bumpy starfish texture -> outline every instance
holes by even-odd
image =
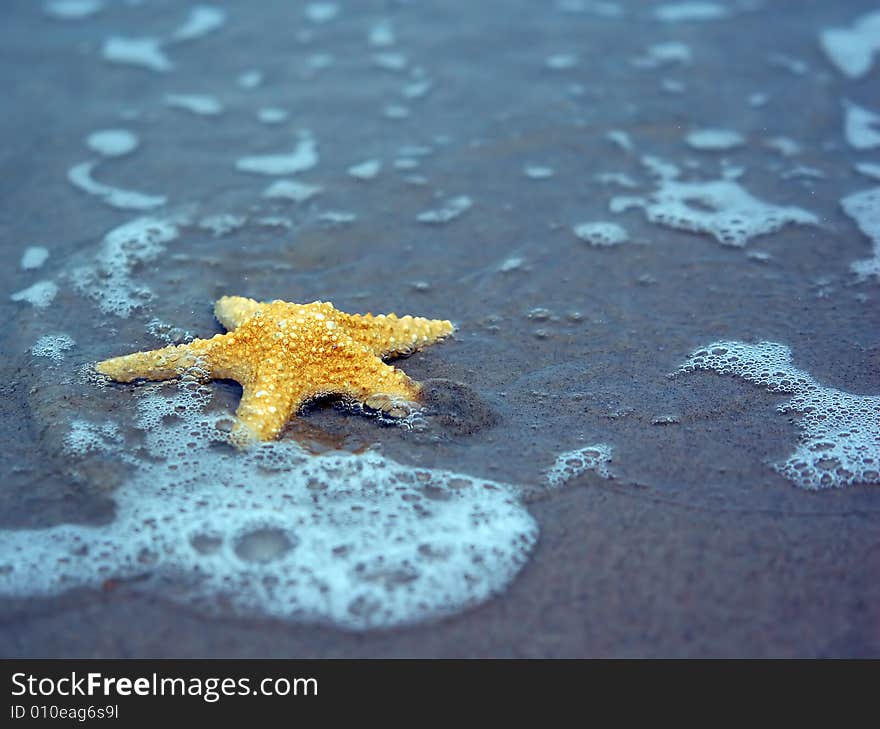
[[[229,332],[193,342],[106,360],[98,363],[95,370],[119,382],[130,382],[137,379],[166,380],[191,372],[207,378],[236,380],[244,387],[232,434],[233,442],[242,447],[255,440],[272,440],[305,402],[320,395],[337,394],[395,418],[408,414],[419,397],[421,386],[401,371],[383,362],[383,358],[408,354],[448,336],[454,328],[450,321],[408,316],[348,314],[337,310],[329,301],[300,304],[281,301],[263,302],[229,295],[216,301],[215,316]]]

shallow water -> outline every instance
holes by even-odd
[[[0,644],[3,655],[876,655],[880,650],[878,475],[864,459],[880,462],[877,286],[870,236],[878,234],[876,179],[880,59],[872,56],[871,2],[738,2],[690,4],[657,2],[377,3],[218,3],[198,9],[153,0],[97,4],[86,18],[60,19],[50,3],[10,2],[0,34],[6,52],[1,235],[9,263],[0,273],[5,290],[2,467],[0,560],[24,570],[37,553],[44,562],[40,580],[6,579]],[[204,518],[225,534],[229,555],[202,563],[168,532],[156,532],[171,558],[140,564],[52,566],[46,535],[72,524],[78,537],[118,531],[125,514],[164,510],[175,483],[165,465],[194,476],[186,487],[211,495],[243,461],[201,432],[190,459],[179,464],[167,438],[180,423],[142,419],[151,397],[178,398],[176,386],[103,386],[86,372],[98,359],[223,331],[212,315],[213,300],[227,294],[305,302],[322,298],[349,312],[386,311],[452,319],[456,336],[397,363],[429,389],[425,417],[418,428],[387,426],[323,400],[288,428],[282,448],[383,461],[371,508],[389,509],[387,473],[428,473],[440,483],[497,483],[503,496],[482,505],[488,531],[479,536],[439,504],[422,527],[437,539],[474,540],[488,569],[474,575],[462,560],[415,557],[370,583],[377,614],[391,605],[393,619],[364,619],[357,577],[318,574],[335,602],[308,610],[296,585],[282,593],[264,581],[287,576],[286,561],[241,556],[249,508],[289,519],[272,489],[297,488],[298,470],[250,471],[252,495],[227,516],[210,511]],[[850,485],[854,465],[815,458],[813,479],[781,467],[808,438],[801,412],[778,412],[793,396],[712,369],[674,374],[701,347],[736,342],[777,342],[818,386],[860,396],[868,414],[828,412],[858,456],[863,482]],[[560,455],[596,444],[607,445],[611,461],[558,484],[546,475]],[[112,231],[146,214],[176,230],[158,243],[112,245]],[[235,408],[240,387],[215,381],[198,405],[217,416]],[[371,559],[394,559],[395,526],[363,536]],[[212,576],[241,575],[236,601],[198,574],[199,565]],[[331,502],[296,491],[297,510],[311,502],[344,535]],[[118,62],[144,46],[151,37],[148,67]],[[843,38],[847,59],[823,49],[822,38]],[[361,498],[358,479],[348,476],[344,498]],[[613,223],[625,232],[595,236],[595,223]],[[291,180],[281,198],[264,194],[278,180]],[[70,443],[77,426],[101,437]],[[418,533],[418,510],[398,517]],[[313,549],[333,529],[318,524]],[[32,545],[26,559],[9,545]]]

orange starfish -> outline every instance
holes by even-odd
[[[233,379],[243,386],[243,394],[232,433],[233,443],[243,446],[255,440],[269,440],[277,436],[291,416],[309,399],[335,393],[393,417],[409,415],[422,387],[401,371],[383,362],[382,358],[404,355],[444,338],[455,329],[449,320],[432,320],[419,317],[389,315],[353,315],[338,311],[329,301],[300,304],[281,301],[259,302],[248,298],[229,296],[217,300],[214,316],[230,331],[207,339],[196,339],[189,343],[114,358],[97,363],[96,371],[123,383],[138,379],[167,380],[191,371],[214,379]]]

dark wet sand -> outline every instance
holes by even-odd
[[[845,81],[818,50],[817,33],[875,8],[871,2],[789,2],[725,21],[668,28],[571,17],[523,3],[520,12],[456,14],[445,4],[393,14],[402,48],[436,80],[436,89],[399,122],[382,118],[381,109],[402,81],[370,66],[364,30],[388,8],[348,9],[303,50],[271,19],[284,3],[266,4],[265,16],[234,12],[218,34],[172,51],[179,67],[168,78],[100,61],[100,40],[111,31],[164,32],[185,14],[171,3],[156,2],[150,12],[114,9],[82,24],[50,24],[30,2],[11,2],[0,38],[12,63],[0,64],[9,113],[2,116],[0,243],[7,256],[0,283],[10,293],[90,259],[103,233],[133,217],[72,189],[66,169],[91,157],[81,140],[94,129],[121,125],[138,131],[144,145],[134,157],[106,164],[112,182],[194,204],[200,213],[288,214],[292,232],[249,225],[225,238],[188,228],[183,259],[166,259],[137,272],[160,295],[149,316],[110,317],[65,285],[46,312],[2,298],[0,381],[8,415],[0,421],[0,526],[7,529],[112,519],[112,491],[122,479],[117,465],[100,460],[72,474],[59,445],[71,416],[131,418],[131,394],[48,384],[27,348],[47,330],[68,332],[78,341],[64,368],[159,343],[144,330],[153,314],[204,337],[220,329],[211,316],[212,299],[227,293],[298,300],[327,299],[346,311],[383,310],[452,318],[460,327],[454,339],[400,363],[413,378],[462,383],[444,409],[459,416],[435,424],[428,436],[346,414],[327,404],[310,409],[303,420],[354,448],[376,442],[399,462],[452,470],[532,486],[560,452],[598,441],[615,444],[612,482],[588,474],[527,506],[541,527],[540,544],[508,591],[465,613],[430,624],[364,634],[273,621],[210,618],[125,583],[104,591],[82,590],[46,600],[0,600],[0,656],[500,656],[880,656],[880,493],[874,485],[811,494],[796,488],[769,467],[795,449],[797,428],[774,408],[785,400],[739,380],[703,373],[666,378],[694,348],[719,339],[782,341],[792,348],[795,364],[826,384],[857,394],[880,393],[877,282],[855,283],[848,265],[868,255],[869,243],[839,209],[840,197],[872,185],[851,166],[870,157],[847,148],[842,136],[841,99],[877,106],[877,70],[859,82]],[[692,152],[681,139],[689,127],[721,124],[746,134],[748,145],[725,156],[748,169],[743,185],[761,199],[807,208],[821,217],[820,227],[790,227],[749,244],[773,256],[765,265],[708,238],[650,225],[638,210],[615,216],[607,211],[608,198],[628,191],[595,182],[597,172],[625,172],[651,190],[637,155],[697,160],[702,178],[716,178],[721,155]],[[283,147],[280,130],[258,123],[249,109],[272,105],[291,109],[293,124],[312,128],[320,145],[320,164],[301,178],[328,187],[316,209],[352,210],[360,217],[351,227],[328,227],[296,207],[265,202],[259,195],[268,182],[233,171],[236,156]],[[345,167],[371,157],[393,158],[400,144],[426,143],[439,133],[451,138],[422,163],[427,186],[408,185],[396,171],[364,184],[347,177]],[[627,63],[648,45],[673,38],[691,45],[696,62],[684,68],[638,71]],[[217,120],[193,117],[161,107],[163,93],[180,90],[222,94],[230,109]],[[611,249],[591,249],[571,235],[572,224],[613,219],[627,227],[633,242]],[[414,216],[437,205],[433,191],[472,196],[475,208],[443,227],[420,226]],[[338,66],[305,83],[292,70],[309,52],[333,52]],[[46,245],[52,256],[36,276],[16,269],[26,245]],[[235,86],[236,74],[253,67],[268,72],[257,102]],[[763,147],[763,139],[783,134],[803,145],[803,153],[790,162]],[[546,55],[573,50],[581,56],[577,69],[563,73],[542,68]],[[603,138],[611,128],[629,131],[639,154],[629,156]],[[774,52],[804,60],[810,70],[798,76],[767,61]],[[780,172],[798,164],[819,167],[826,178],[783,180]],[[550,181],[527,180],[521,167],[534,163],[556,168]],[[659,90],[665,76],[688,83],[684,97]],[[237,387],[218,382],[220,401],[235,407]],[[769,93],[768,107],[751,109],[745,99],[756,90]],[[500,274],[498,264],[516,254],[526,269]],[[136,122],[119,122],[119,108],[142,109]],[[652,418],[668,414],[678,423],[652,426]],[[550,312],[548,320],[527,315],[538,306]],[[583,95],[567,94],[569,83],[583,84]]]

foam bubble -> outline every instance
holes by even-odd
[[[407,56],[398,52],[384,52],[374,54],[372,58],[373,64],[379,68],[386,70],[398,72],[406,69],[409,63]]]
[[[448,200],[441,208],[425,211],[417,215],[417,221],[428,224],[444,224],[458,217],[472,207],[473,203],[470,197],[463,195]]]
[[[522,270],[525,262],[525,258],[518,256],[513,256],[506,259],[499,264],[497,270],[502,273],[507,273],[518,270]]]
[[[189,94],[166,94],[164,98],[165,105],[169,107],[185,110],[197,115],[212,116],[222,114],[223,108],[219,101],[214,97],[209,95]]]
[[[871,277],[880,278],[880,187],[875,187],[852,194],[842,199],[841,204],[845,213],[854,220],[861,231],[872,241],[873,251],[873,257],[856,261],[851,264],[851,268],[861,280]]]
[[[142,217],[118,227],[107,233],[97,254],[94,265],[78,267],[71,275],[76,289],[96,302],[102,311],[126,318],[134,311],[152,298],[152,291],[145,285],[136,283],[131,278],[132,271],[140,264],[154,260],[165,250],[165,245],[178,237],[178,227],[170,220]]]
[[[138,136],[126,129],[107,129],[93,132],[86,138],[86,145],[94,151],[106,157],[121,157],[134,151],[139,143]]]
[[[57,334],[47,334],[40,337],[32,346],[30,350],[34,356],[47,357],[57,364],[63,361],[65,353],[75,346],[75,342],[69,335],[62,333]]]
[[[228,213],[206,216],[198,221],[198,227],[210,231],[214,237],[218,237],[226,235],[244,226],[247,221],[245,216]]]
[[[293,174],[313,168],[318,163],[318,157],[315,139],[308,135],[303,135],[294,151],[288,154],[276,154],[249,156],[240,158],[236,163],[236,168],[240,171],[268,175],[278,175]]]
[[[136,38],[119,36],[112,36],[106,39],[102,48],[102,57],[108,62],[139,67],[158,72],[168,72],[173,68],[173,64],[162,49],[162,40],[155,37],[140,37]]]
[[[401,89],[401,95],[408,99],[418,99],[426,96],[433,87],[433,82],[429,79],[420,79],[406,84]]]
[[[258,120],[266,124],[277,124],[282,123],[289,118],[289,113],[283,109],[272,107],[266,107],[258,110],[257,116]]]
[[[686,143],[692,148],[703,151],[727,151],[741,146],[745,144],[745,138],[738,132],[724,129],[706,128],[692,131],[686,135]]]
[[[642,162],[660,178],[659,187],[648,200],[636,197],[613,198],[609,208],[616,213],[632,207],[643,207],[649,221],[680,230],[711,235],[724,245],[742,247],[755,237],[775,232],[788,224],[818,224],[818,218],[802,208],[777,206],[757,199],[735,181],[727,179],[698,182],[682,182],[677,179],[680,172],[676,166],[651,157],[645,157]]]
[[[856,171],[866,176],[880,180],[880,164],[872,163],[857,163],[855,166]]]
[[[334,225],[344,225],[352,223],[357,219],[357,214],[345,211],[329,210],[321,212],[318,216],[318,221]]]
[[[845,106],[845,137],[850,146],[856,149],[865,150],[877,148],[880,144],[880,115],[848,101]]]
[[[788,137],[782,136],[778,136],[769,139],[765,142],[767,147],[776,151],[785,157],[795,156],[801,153],[801,146],[794,140]]]
[[[68,180],[77,188],[87,193],[98,197],[112,207],[125,210],[149,210],[164,205],[167,201],[166,196],[156,196],[123,189],[100,183],[92,178],[92,173],[99,162],[91,161],[76,165],[68,171]]]
[[[593,471],[602,478],[609,479],[613,478],[608,464],[612,461],[613,446],[603,443],[598,443],[583,448],[565,452],[559,455],[551,468],[547,471],[546,478],[548,485],[554,488],[559,488],[586,472]]]
[[[396,41],[395,35],[392,27],[389,21],[383,20],[371,26],[368,36],[368,41],[371,46],[378,48],[382,48],[392,46]]]
[[[54,299],[58,292],[58,287],[52,280],[44,280],[38,282],[27,288],[11,295],[11,300],[17,302],[26,302],[38,308],[45,308],[49,306]]]
[[[241,73],[237,79],[238,86],[244,89],[250,90],[259,87],[263,81],[263,73],[258,70],[250,70]]]
[[[549,179],[554,175],[554,171],[551,167],[536,165],[526,165],[523,170],[525,176],[530,179],[537,180]]]
[[[831,62],[846,76],[853,79],[862,77],[872,68],[874,55],[880,50],[880,10],[859,17],[849,28],[832,28],[823,30],[820,35],[820,44]]]
[[[226,20],[226,14],[224,10],[216,6],[204,5],[198,5],[192,9],[186,21],[171,34],[171,40],[179,42],[193,40],[204,36],[218,29],[224,25]]]
[[[60,20],[78,20],[86,18],[95,14],[102,10],[103,4],[102,0],[48,0],[44,5],[44,11],[51,17]]]
[[[611,130],[606,133],[605,136],[609,141],[616,145],[621,149],[628,152],[633,150],[634,146],[631,137],[626,131],[620,130]]]
[[[624,16],[624,10],[618,3],[601,0],[557,0],[556,4],[557,8],[560,12],[573,14],[587,14],[603,18],[618,18]]]
[[[386,104],[383,108],[383,114],[386,118],[393,119],[404,119],[409,117],[411,112],[408,107],[398,104]]]
[[[568,70],[574,68],[578,65],[579,59],[577,55],[572,53],[561,53],[557,54],[552,54],[545,59],[545,65],[548,69],[555,70]]]
[[[573,229],[574,234],[581,240],[595,247],[613,247],[628,242],[629,236],[626,230],[617,223],[609,222],[589,222],[576,225]]]
[[[692,60],[692,52],[689,46],[680,42],[672,41],[652,45],[647,50],[645,54],[635,59],[632,63],[639,68],[656,68],[671,64],[689,64]]]
[[[373,159],[352,166],[348,168],[348,174],[352,177],[359,180],[370,180],[375,178],[381,170],[382,164],[380,160]]]
[[[340,9],[336,3],[328,2],[314,2],[306,5],[304,13],[307,19],[311,22],[317,24],[322,24],[327,23],[333,20],[338,16]]]
[[[263,193],[264,197],[272,199],[287,199],[299,203],[303,203],[314,197],[323,191],[322,186],[312,185],[294,180],[286,180],[282,179],[274,182],[265,189]]]
[[[24,270],[34,270],[43,266],[49,256],[49,252],[47,248],[40,246],[28,246],[23,253],[20,262],[20,267]]]
[[[729,10],[721,4],[714,2],[681,2],[661,5],[654,10],[654,17],[663,22],[686,22],[719,20],[730,16]]]
[[[783,462],[773,465],[776,470],[800,488],[812,490],[846,486],[858,483],[880,483],[880,396],[855,395],[821,385],[808,373],[792,366],[790,349],[785,345],[766,341],[755,344],[721,341],[695,351],[678,371],[710,370],[720,374],[738,376],[771,392],[791,394],[791,399],[777,408],[780,413],[795,413],[801,434],[797,450]]]
[[[137,427],[142,430],[144,458],[126,444],[116,424],[75,421],[65,444],[72,460],[89,453],[110,453],[133,466],[134,475],[115,492],[115,520],[106,525],[66,525],[4,532],[0,573],[0,593],[19,596],[53,595],[77,587],[97,588],[108,579],[140,578],[131,586],[216,614],[265,615],[297,622],[324,623],[355,630],[384,628],[452,614],[500,592],[516,576],[536,542],[537,526],[520,501],[515,487],[453,472],[401,465],[375,452],[309,454],[292,441],[268,442],[243,453],[217,446],[222,437],[217,418],[205,412],[211,390],[194,382],[182,382],[173,394],[164,385],[140,390]]]

